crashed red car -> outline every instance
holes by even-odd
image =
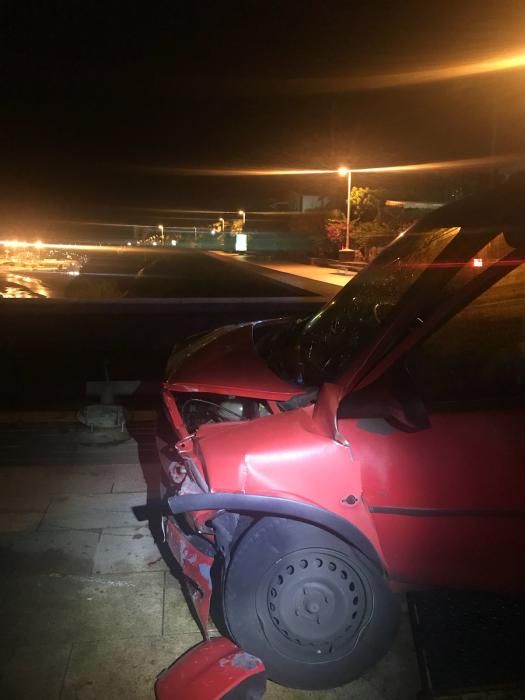
[[[193,585],[195,606],[205,628],[211,592],[210,566],[219,563],[223,612],[229,635],[242,649],[262,659],[272,680],[302,689],[336,686],[358,676],[387,650],[395,631],[398,601],[393,592],[412,587],[445,586],[508,591],[525,588],[525,504],[525,191],[506,185],[490,193],[455,202],[427,216],[393,242],[313,318],[274,321],[223,328],[190,340],[172,355],[163,392],[167,427],[162,431],[161,450],[166,470],[170,514],[165,521],[167,542]]]

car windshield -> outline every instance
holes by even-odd
[[[393,308],[421,274],[439,255],[450,241],[460,231],[457,227],[403,235],[393,242],[370,266],[357,276],[326,306],[305,325],[300,336],[301,354],[310,369],[310,374],[319,374],[325,379],[333,379],[344,367],[346,359],[351,357],[365,345],[378,328],[382,319],[386,318]]]
[[[271,353],[267,342],[263,348],[267,360],[274,371],[303,384],[316,384],[337,378],[356,354],[363,350],[396,307],[410,303],[418,306],[424,299],[436,301],[445,294],[452,293],[495,260],[498,260],[512,249],[502,231],[515,230],[514,222],[497,224],[489,219],[482,223],[469,219],[464,226],[439,225],[439,217],[432,216],[398,237],[365,269],[352,280],[326,305],[315,316],[300,323],[296,322],[279,331],[278,343],[274,338]],[[450,220],[446,215],[443,222],[448,224]]]

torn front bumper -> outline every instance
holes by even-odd
[[[157,700],[248,700],[262,700],[266,687],[266,677],[265,668],[261,660],[243,651],[227,638],[219,637],[199,644],[185,654],[159,676],[155,687]]]
[[[180,566],[183,573],[192,585],[190,592],[191,600],[201,625],[202,632],[207,640],[209,636],[207,629],[212,591],[211,570],[214,559],[214,554],[212,545],[197,535],[186,535],[178,525],[173,518],[165,518],[164,527],[165,538],[171,552]]]

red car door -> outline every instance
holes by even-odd
[[[397,369],[409,376],[414,392],[423,400],[430,423],[430,428],[408,432],[387,418],[351,420],[340,416],[339,429],[353,444],[354,457],[361,469],[364,500],[370,512],[390,574],[394,579],[423,585],[468,586],[497,590],[514,589],[525,586],[525,314],[525,265],[513,269],[399,361]]]

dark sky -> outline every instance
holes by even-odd
[[[521,126],[525,122],[524,71],[421,85],[370,90],[348,89],[348,80],[468,61],[520,49],[524,45],[525,3],[521,0],[448,0],[417,2],[258,2],[149,2],[4,0],[0,4],[0,229],[43,227],[58,219],[154,222],[161,219],[149,207],[258,208],[291,189],[328,190],[341,184],[326,178],[278,181],[182,177],[154,171],[154,167],[252,167],[257,166],[336,167],[341,163],[365,166],[471,157],[525,147]]]

